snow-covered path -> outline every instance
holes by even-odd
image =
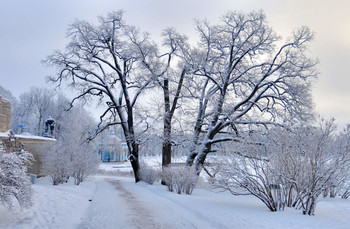
[[[71,184],[64,184],[56,186],[51,185],[47,178],[38,179],[38,184],[33,185],[34,193],[34,206],[30,209],[9,211],[0,207],[0,228],[28,229],[32,228],[39,229],[70,229],[127,228],[164,228],[168,229],[187,228],[313,228],[350,228],[350,201],[339,199],[324,199],[318,205],[315,216],[303,216],[299,210],[287,209],[285,211],[272,213],[258,200],[251,196],[233,196],[228,193],[216,193],[200,188],[195,189],[192,195],[180,195],[166,191],[166,187],[159,184],[149,185],[143,182],[135,183],[131,177],[95,176],[78,186]]]
[[[215,216],[210,214],[212,206],[205,206],[205,203],[201,203],[197,200],[191,201],[191,196],[180,195],[166,191],[166,187],[160,187],[164,190],[161,192],[157,191],[158,188],[142,183],[135,185],[130,185],[130,183],[123,184],[143,201],[143,205],[149,206],[153,206],[153,214],[157,215],[157,220],[161,221],[162,228],[230,228],[219,222],[223,219],[215,219]],[[227,212],[227,217],[230,218],[229,212]]]
[[[150,213],[151,211],[140,204],[139,200],[131,193],[123,187],[119,179],[111,178],[95,178],[96,188],[89,202],[91,202],[83,217],[82,222],[78,227],[82,229],[93,228],[128,228],[132,227],[137,228],[160,228],[155,223]]]
[[[176,200],[177,195],[173,193],[167,193],[164,186],[162,191],[153,190],[152,187],[144,183],[135,184],[132,179],[124,178],[102,177],[95,177],[94,181],[96,186],[90,199],[90,203],[82,219],[82,223],[77,228],[81,229],[94,228],[153,228],[225,228],[225,226],[219,222],[216,222],[214,218],[206,217],[205,213],[198,211],[198,204],[196,203],[192,206],[189,196],[182,196],[184,201],[180,201]]]
[[[89,205],[85,212],[81,224],[76,228],[83,228],[81,229],[90,228],[114,228],[113,225],[120,225],[121,228],[126,226],[127,224],[126,220],[128,215],[127,209],[119,207],[128,204],[122,198],[118,198],[118,194],[112,185],[103,178],[98,178],[94,180],[96,186],[92,195],[89,199]]]

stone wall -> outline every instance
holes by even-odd
[[[35,160],[31,166],[29,167],[27,172],[39,175],[42,175],[40,171],[41,166],[40,153],[38,152],[47,152],[45,146],[52,144],[56,142],[56,140],[52,138],[47,138],[36,136],[31,136],[15,135],[16,142],[24,143],[24,149],[33,154]],[[11,127],[11,115],[12,117],[11,108],[11,103],[5,99],[0,96],[0,132],[7,132]],[[2,140],[7,139],[8,141],[8,135],[0,135],[0,145]]]
[[[26,144],[25,147],[25,149],[33,155],[35,160],[34,161],[31,166],[28,166],[27,168],[27,172],[30,174],[36,174],[39,178],[40,176],[44,176],[46,175],[42,173],[41,170],[42,163],[41,156],[45,151],[45,145],[41,144]]]
[[[11,109],[11,103],[7,100],[3,98],[0,95],[0,132],[5,132],[9,130],[11,126],[11,114],[12,116]]]

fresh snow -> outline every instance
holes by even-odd
[[[29,133],[26,133],[22,134],[15,134],[15,138],[23,140],[34,140],[41,141],[52,142],[56,142],[56,139],[52,138],[49,138],[40,136],[30,135]],[[9,137],[9,131],[5,132],[0,132],[0,139],[8,139]]]
[[[166,187],[159,184],[149,185],[143,182],[135,184],[132,177],[104,176],[93,176],[78,186],[73,185],[73,181],[53,187],[48,177],[40,178],[33,187],[34,193],[34,204],[32,208],[20,210],[15,206],[11,211],[0,206],[0,228],[13,228],[17,229],[40,228],[147,228],[281,228],[350,228],[350,200],[336,199],[323,199],[318,204],[315,216],[303,216],[300,211],[288,208],[284,211],[278,212],[271,212],[257,199],[251,196],[234,196],[225,192],[216,193],[212,191],[203,184],[194,190],[191,196],[172,193],[167,191]],[[109,164],[103,168],[112,168],[116,165]]]

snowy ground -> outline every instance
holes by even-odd
[[[93,176],[79,186],[75,186],[71,183],[56,186],[52,186],[48,178],[42,178],[33,186],[34,192],[34,205],[31,209],[25,210],[15,209],[11,211],[0,207],[0,228],[95,228],[226,228],[350,228],[350,200],[334,199],[326,199],[321,201],[317,207],[315,216],[305,216],[293,209],[286,209],[285,211],[272,213],[261,203],[256,198],[249,196],[233,196],[228,193],[215,193],[203,188],[196,188],[191,196],[183,195],[167,192],[165,187],[158,183],[152,186],[142,182],[135,184],[132,177],[104,176]],[[103,168],[116,169],[128,164],[106,164]]]

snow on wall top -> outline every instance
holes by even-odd
[[[52,138],[43,137],[39,136],[29,135],[20,135],[16,134],[14,137],[19,141],[22,143],[27,144],[42,144],[40,143],[46,144],[50,144],[56,142],[56,139]],[[5,132],[0,132],[0,140],[4,140],[9,138],[9,131]]]

